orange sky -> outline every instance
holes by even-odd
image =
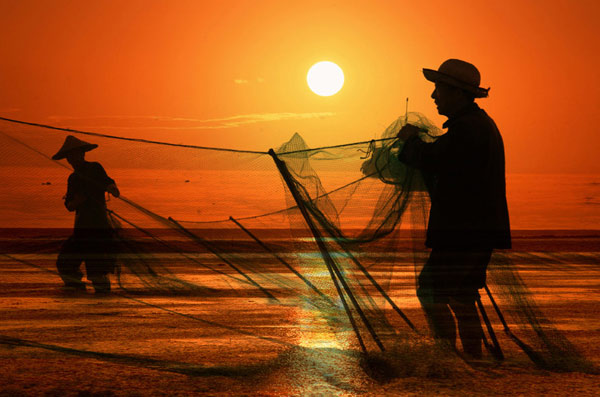
[[[437,115],[430,97],[433,86],[422,77],[421,67],[437,68],[448,57],[462,58],[476,64],[482,73],[482,86],[492,86],[489,99],[478,100],[499,125],[505,139],[508,172],[599,173],[600,45],[597,23],[600,17],[600,2],[595,0],[549,1],[239,1],[1,1],[0,6],[0,116],[127,136],[260,151],[279,146],[297,130],[312,147],[374,138],[393,120],[404,113],[405,98],[410,96],[410,110],[422,112],[440,125],[445,120]],[[309,90],[304,79],[309,66],[321,60],[335,61],[345,71],[346,85],[337,95],[321,98]]]

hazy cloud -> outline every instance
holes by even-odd
[[[0,114],[5,113],[14,113],[19,112],[23,109],[17,108],[1,108],[0,110]]]
[[[221,118],[204,120],[204,122],[211,123],[218,123],[212,128],[228,128],[253,123],[274,121],[289,120],[298,120],[318,118],[325,118],[334,116],[336,114],[332,112],[300,113],[291,113],[268,113],[256,114],[238,115],[225,118]]]
[[[234,83],[237,84],[250,84],[255,81],[250,82],[252,81],[245,79],[234,79]],[[265,82],[265,79],[261,77],[257,77],[259,78],[256,78],[255,82],[261,84]]]
[[[289,120],[302,120],[319,118],[321,119],[336,116],[335,112],[320,112],[304,113],[283,112],[279,113],[261,113],[238,115],[220,118],[204,119],[177,117],[149,116],[112,116],[90,117],[52,116],[48,117],[51,123],[78,129],[129,129],[133,130],[188,129],[206,130],[215,129],[233,128],[249,124]]]

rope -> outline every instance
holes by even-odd
[[[310,200],[311,203],[356,184],[357,184],[380,173],[377,171],[370,174],[364,176],[332,190],[316,196],[315,198]],[[261,214],[237,218],[235,218],[239,221],[244,220],[256,219],[269,216],[283,213],[297,209],[298,208],[297,204],[289,207],[282,209]],[[209,221],[200,221],[180,220],[176,221],[182,223],[201,224],[205,224],[222,223],[229,222],[231,218],[226,218],[228,219],[224,219]]]
[[[221,148],[209,147],[193,145],[180,144],[158,141],[149,140],[138,138],[133,138],[123,137],[99,133],[59,127],[43,124],[22,121],[0,117],[0,119],[9,122],[32,126],[55,130],[84,135],[101,137],[105,138],[128,141],[159,145],[179,147],[196,149],[242,153],[259,154],[264,155],[268,154],[267,152]]]
[[[388,138],[374,139],[366,141],[362,141],[351,143],[334,145],[315,148],[300,149],[298,150],[283,152],[277,152],[278,156],[294,154],[306,152],[317,151],[328,149],[347,147],[356,145],[371,144],[375,142],[387,141],[399,139],[395,137],[391,137],[393,138]]]
[[[38,154],[57,165],[70,171],[72,171],[71,167],[70,167],[59,161],[55,160],[54,160],[49,156],[26,143],[19,140],[1,131],[0,130],[0,134],[21,145],[22,145],[28,149]]]
[[[127,141],[151,144],[167,146],[206,150],[252,154],[267,155],[268,151],[258,151],[211,147],[194,145],[182,144],[160,141],[149,140],[140,138],[133,138],[111,135],[95,132],[85,131],[74,129],[54,126],[45,124],[29,122],[1,117],[0,120],[13,123],[37,127],[84,135]],[[368,144],[373,142],[386,141],[397,139],[398,138],[387,138],[343,144],[315,148],[303,149],[278,153],[278,155],[287,155],[320,150],[345,147],[356,145]]]

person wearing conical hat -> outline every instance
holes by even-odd
[[[405,125],[398,134],[399,140],[405,142],[398,158],[407,164],[433,177],[434,185],[430,191],[431,203],[427,232],[426,244],[432,251],[418,278],[417,294],[435,337],[447,342],[455,349],[456,339],[456,319],[464,353],[468,358],[482,358],[483,331],[476,308],[480,288],[485,286],[487,268],[493,250],[511,248],[511,242],[505,183],[505,158],[503,141],[495,122],[475,103],[475,99],[488,97],[489,88],[480,88],[480,73],[474,65],[458,59],[449,59],[441,64],[438,70],[423,69],[424,77],[435,84],[432,96],[439,114],[449,118],[442,126],[448,130],[434,142],[426,143],[419,138],[419,127]]]
[[[63,245],[57,259],[57,269],[65,285],[64,289],[68,291],[85,291],[86,287],[82,280],[83,275],[80,269],[81,263],[85,262],[87,279],[91,281],[96,293],[110,293],[110,280],[108,275],[113,272],[115,264],[113,244],[113,231],[108,218],[104,192],[108,192],[118,198],[120,193],[113,179],[108,176],[101,164],[85,161],[85,153],[98,147],[98,145],[89,143],[72,136],[67,136],[61,148],[51,159],[56,160],[65,159],[73,168],[74,172],[69,176],[67,192],[64,198],[66,208],[70,211],[75,213],[75,218],[73,234]]]

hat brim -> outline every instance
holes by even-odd
[[[76,151],[81,151],[85,152],[90,151],[98,147],[98,144],[93,144],[87,143],[84,145],[73,148],[65,150],[60,150],[53,156],[52,157],[53,160],[58,160],[66,158],[69,153]]]
[[[423,73],[426,79],[434,83],[441,82],[445,83],[450,85],[464,90],[471,93],[477,98],[483,98],[488,97],[489,88],[486,89],[481,87],[474,86],[459,80],[451,76],[432,69],[428,69],[424,68]]]

